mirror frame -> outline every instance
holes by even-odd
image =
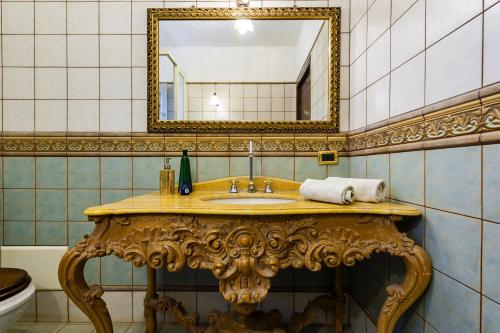
[[[265,8],[192,8],[147,8],[147,65],[148,79],[147,86],[148,110],[147,131],[153,133],[197,133],[202,134],[225,133],[326,133],[339,132],[340,66],[340,7],[315,7],[309,8],[301,7]],[[234,121],[160,120],[158,102],[159,76],[158,72],[159,64],[159,20],[234,20],[239,18],[272,20],[311,19],[328,20],[329,28],[329,120],[325,121],[310,120],[288,121]]]

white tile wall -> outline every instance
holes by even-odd
[[[484,51],[483,84],[486,85],[500,81],[500,30],[500,4],[497,4],[485,12],[484,17]]]
[[[391,68],[393,69],[399,66],[406,61],[420,52],[425,48],[425,0],[420,0],[410,8],[391,28]]]
[[[387,24],[387,5],[384,0],[355,1],[351,0],[350,71],[350,130],[354,129],[468,92],[475,89],[498,82],[500,78],[500,46],[499,27],[500,17],[500,6],[497,0],[484,0],[485,11],[483,24],[483,4],[481,0],[392,0],[390,5],[391,27],[382,35]],[[361,92],[365,92],[366,99],[366,116],[363,120],[361,103],[363,99]],[[367,37],[364,36],[364,19],[367,15]],[[387,87],[389,87],[388,98],[388,111],[385,103],[387,99]],[[347,94],[344,89],[340,94]]]
[[[482,45],[482,18],[478,17],[472,21],[430,48],[427,52],[426,71],[426,105],[481,87],[481,74],[482,54],[481,49]]]
[[[427,0],[426,7],[426,42],[428,47],[449,33],[481,12],[483,3],[482,0]]]
[[[368,11],[368,17],[367,40],[367,44],[370,45],[379,37],[390,27],[391,5],[391,0],[376,0],[373,4]]]

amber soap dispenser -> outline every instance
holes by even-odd
[[[164,162],[164,166],[162,170],[160,170],[160,194],[163,195],[170,195],[175,193],[175,170],[172,169],[169,162],[170,162],[170,158],[165,157]]]

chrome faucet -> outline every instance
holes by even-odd
[[[253,172],[253,141],[249,141],[249,172],[249,180],[247,192],[252,193],[256,192],[254,181]]]

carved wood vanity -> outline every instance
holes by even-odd
[[[228,193],[229,179],[194,184],[194,193],[189,196],[161,196],[156,192],[97,207],[88,208],[84,213],[96,223],[92,234],[86,236],[64,255],[59,265],[59,279],[63,289],[75,304],[90,318],[98,333],[108,333],[113,331],[110,315],[102,298],[103,290],[99,285],[88,286],[83,275],[84,264],[91,258],[114,255],[137,266],[148,266],[148,286],[144,304],[148,332],[156,332],[156,312],[171,311],[180,324],[190,332],[222,333],[237,332],[261,333],[268,332],[283,332],[280,312],[274,310],[267,314],[255,310],[257,304],[266,298],[272,279],[280,269],[291,267],[317,271],[324,267],[351,266],[375,253],[385,253],[402,258],[406,266],[406,273],[403,283],[387,286],[387,298],[378,317],[377,333],[392,332],[397,320],[423,292],[429,283],[431,275],[430,261],[425,251],[397,229],[395,223],[405,216],[419,216],[419,211],[413,207],[391,203],[370,204],[360,203],[344,206],[302,200],[298,193],[300,183],[274,178],[275,193]],[[209,326],[204,328],[199,327],[197,314],[187,314],[179,303],[167,296],[159,297],[156,292],[155,270],[165,267],[170,272],[180,271],[186,265],[193,269],[209,269],[219,281],[219,289],[226,301],[232,304],[231,310],[226,313],[214,311],[208,317]],[[322,296],[310,303],[304,312],[294,315],[286,332],[298,332],[312,320],[315,307],[329,308],[335,306],[335,332],[342,332],[343,294],[334,292],[332,297]],[[276,204],[234,204],[214,203],[209,200],[235,197],[260,197],[289,199],[293,202]],[[264,177],[255,177],[256,189],[264,189]],[[248,178],[238,178],[243,189]]]

